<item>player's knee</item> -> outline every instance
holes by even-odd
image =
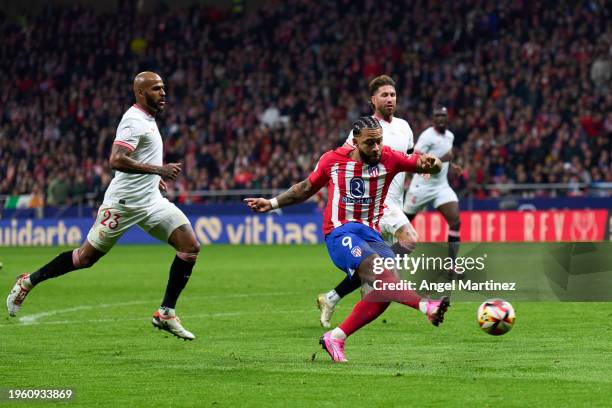
[[[409,251],[413,251],[415,249],[418,239],[418,235],[415,229],[410,226],[410,224],[407,224],[402,227],[396,232],[395,236],[399,245]]]
[[[179,258],[185,261],[195,263],[197,260],[200,250],[200,244],[195,240],[194,243],[183,247],[181,251],[177,251],[176,254]]]
[[[196,239],[191,245],[189,249],[189,252],[197,255],[200,251],[200,244]]]

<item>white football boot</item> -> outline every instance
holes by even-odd
[[[24,286],[23,281],[29,277],[29,273],[24,273],[18,277],[12,289],[7,298],[6,304],[9,315],[13,317],[18,313],[21,308],[22,304],[30,290]]]
[[[327,300],[326,294],[322,293],[323,294],[319,294],[316,300],[316,303],[320,312],[320,323],[322,327],[327,328],[331,328],[330,321],[332,316],[335,310],[335,305]]]
[[[186,340],[195,340],[195,335],[187,330],[183,327],[178,316],[169,314],[162,314],[158,309],[154,314],[152,320],[152,325],[160,330],[164,330],[170,333],[179,338]]]

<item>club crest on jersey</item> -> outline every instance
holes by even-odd
[[[362,251],[360,247],[358,246],[356,246],[351,249],[351,254],[355,257],[357,258],[361,257],[362,253]]]
[[[350,184],[350,191],[352,196],[357,198],[362,197],[365,193],[365,183],[363,179],[358,177],[356,177],[351,179]]]
[[[368,174],[373,177],[377,177],[379,174],[379,169],[378,165],[374,166],[369,166],[368,169]]]

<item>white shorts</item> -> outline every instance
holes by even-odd
[[[173,231],[182,225],[191,223],[182,211],[167,199],[163,198],[151,206],[143,207],[127,207],[117,204],[102,204],[98,212],[96,219],[87,236],[87,240],[97,249],[105,253],[109,251],[117,241],[130,227],[137,225],[146,232],[160,241],[167,242]]]
[[[447,184],[432,186],[425,184],[418,183],[418,184],[411,183],[409,190],[407,191],[404,203],[404,211],[408,214],[416,214],[421,211],[424,210],[429,203],[433,203],[433,207],[437,208],[442,205],[451,202],[459,202],[458,197],[451,187]]]
[[[391,245],[397,241],[395,234],[400,228],[407,224],[412,230],[413,228],[407,217],[401,209],[396,207],[389,206],[385,208],[379,224],[382,236],[385,241],[386,242]]]

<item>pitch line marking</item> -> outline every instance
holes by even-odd
[[[30,315],[23,316],[18,318],[19,323],[26,325],[38,323],[38,320],[42,318],[62,314],[86,310],[109,308],[144,304],[155,303],[155,301],[144,300],[140,301],[121,302],[106,304],[84,305],[61,309],[42,312]],[[214,295],[190,297],[190,299],[238,298],[243,298],[255,296],[284,296],[303,292],[269,292],[267,293],[230,294],[226,295]],[[15,326],[12,324],[0,324],[0,327],[5,326]]]
[[[206,313],[191,315],[185,315],[184,318],[189,319],[224,317],[248,315],[275,314],[310,313],[314,311],[312,309],[290,310],[266,311],[246,312],[247,311],[228,312]],[[0,324],[0,327],[15,327],[33,325],[45,325],[74,324],[103,323],[112,322],[116,322],[117,318],[109,318],[107,319],[63,320],[41,322],[35,321],[19,324]],[[137,318],[130,318],[120,319],[123,321],[142,321],[148,319],[148,317],[139,317]]]

